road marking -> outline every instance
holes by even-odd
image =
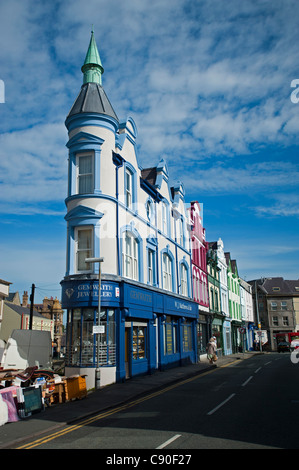
[[[206,372],[202,372],[190,378],[188,378],[145,396],[128,403],[124,404],[103,412],[87,419],[79,420],[79,423],[64,428],[56,432],[49,435],[49,434],[34,441],[31,441],[17,448],[18,449],[30,449],[39,446],[55,439],[69,433],[77,430],[84,426],[88,425],[94,422],[110,416],[121,411],[126,410],[131,407],[144,401],[148,400],[178,387],[182,385],[193,381],[197,379],[213,373],[221,368],[225,368],[241,361],[236,360],[214,369],[208,370]]]
[[[264,364],[267,365],[271,363],[273,361],[270,361],[266,363]]]
[[[166,441],[155,449],[162,449],[164,448],[171,443],[180,437],[182,436],[179,434],[176,435]]]
[[[255,370],[255,373],[258,373],[262,368],[263,367],[259,367],[259,368]]]
[[[242,385],[242,386],[246,386],[249,381],[254,377],[252,376],[250,376]]]
[[[231,395],[225,400],[216,407],[209,412],[208,411],[207,415],[211,415],[215,412],[221,407],[225,404],[237,394],[234,393]]]

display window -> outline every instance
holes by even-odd
[[[145,359],[146,357],[146,339],[147,327],[145,326],[141,326],[133,325],[132,334],[132,342],[133,356],[133,360]]]
[[[68,311],[67,334],[66,363],[68,366],[95,367],[99,355],[99,365],[106,366],[115,365],[116,361],[116,336],[115,309],[103,308],[100,313],[100,322],[103,332],[98,334],[99,338],[99,352],[97,348],[97,336],[94,332],[94,326],[98,326],[98,310],[93,308],[79,308]]]
[[[164,340],[164,355],[169,355],[174,354],[178,352],[178,327],[177,318],[173,317],[167,315],[163,326]]]
[[[193,350],[192,330],[192,324],[190,321],[186,321],[183,325],[183,350],[184,352],[188,352]]]

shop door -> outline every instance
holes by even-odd
[[[131,328],[127,327],[125,327],[125,363],[126,379],[130,378],[130,372],[129,357],[130,345],[129,347],[130,337],[130,332]]]

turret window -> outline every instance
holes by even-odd
[[[89,194],[94,192],[94,160],[93,155],[90,154],[86,155],[77,155],[77,194]]]
[[[92,270],[90,263],[85,263],[85,259],[93,256],[93,231],[92,227],[86,227],[82,228],[78,228],[75,230],[76,242],[76,272],[84,272]]]

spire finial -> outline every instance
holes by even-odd
[[[102,79],[101,77],[104,71],[99,54],[94,36],[94,29],[92,24],[91,37],[88,50],[85,59],[84,63],[81,69],[84,75],[83,83],[97,83],[102,85]]]

